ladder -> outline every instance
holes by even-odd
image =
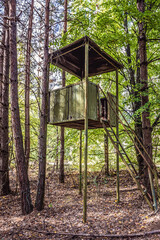
[[[135,183],[142,194],[144,198],[152,210],[154,209],[156,212],[157,208],[157,202],[155,194],[155,190],[152,176],[154,176],[156,184],[158,198],[160,198],[160,195],[158,181],[158,176],[155,164],[153,163],[151,159],[150,158],[150,162],[146,160],[143,154],[136,144],[134,139],[131,134],[131,132],[135,134],[133,130],[132,130],[124,116],[118,107],[117,105],[116,108],[117,106],[118,111],[116,111],[114,107],[112,106],[113,102],[116,105],[116,104],[113,98],[112,97],[112,101],[111,101],[105,96],[106,97],[109,104],[115,113],[118,120],[123,126],[125,131],[128,135],[136,148],[141,155],[148,167],[149,179],[151,188],[152,196],[148,193],[140,177],[124,147],[120,140],[117,136],[116,133],[110,123],[110,122],[105,119],[101,118],[101,121],[104,129],[112,143],[116,151],[125,165]],[[135,136],[140,143],[143,150],[146,154],[148,154],[146,150],[140,141],[137,136]],[[125,122],[125,124],[124,124],[119,115],[117,112],[119,113]],[[105,95],[103,91],[102,91],[104,95]],[[109,125],[109,130],[108,128]]]

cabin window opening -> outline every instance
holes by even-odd
[[[108,108],[107,99],[106,98],[102,98],[100,99],[101,105],[101,117],[106,120],[108,119]]]

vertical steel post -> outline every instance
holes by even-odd
[[[84,140],[84,145],[85,143],[84,150],[84,186],[83,193],[84,191],[83,200],[83,221],[86,222],[87,216],[87,168],[88,150],[88,66],[89,62],[88,58],[89,52],[89,43],[87,40],[85,43],[85,123]]]
[[[119,139],[119,129],[118,116],[118,112],[119,96],[118,81],[118,69],[116,69],[116,111],[117,115],[116,120],[116,131],[117,139]],[[117,177],[117,186],[116,191],[117,189],[116,193],[117,197],[117,202],[121,201],[120,200],[119,187],[119,155],[117,151],[116,158],[116,167],[117,171],[116,169]],[[119,150],[119,144],[117,141],[117,147]]]
[[[80,152],[79,167],[79,194],[82,195],[82,130],[80,130],[80,146],[79,150]]]

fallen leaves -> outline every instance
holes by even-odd
[[[47,179],[46,185],[45,207],[43,211],[39,212],[35,210],[29,215],[25,216],[21,216],[20,199],[18,195],[11,195],[0,198],[0,204],[1,208],[0,217],[0,239],[4,238],[5,240],[14,239],[48,239],[41,231],[49,234],[50,232],[57,233],[61,232],[66,233],[78,233],[99,235],[102,234],[126,234],[152,230],[160,226],[160,220],[156,215],[150,216],[151,212],[149,208],[141,196],[127,173],[123,171],[120,175],[120,185],[123,190],[120,193],[120,203],[117,202],[115,189],[116,185],[116,176],[108,177],[108,181],[104,184],[104,180],[102,175],[102,181],[99,182],[99,189],[98,194],[93,180],[96,176],[96,173],[90,173],[90,183],[88,186],[88,212],[87,223],[84,224],[82,220],[83,216],[83,196],[78,195],[78,174],[73,172],[74,173],[67,175],[65,184],[58,184],[58,175],[55,175]],[[31,175],[31,187],[34,203],[36,187],[34,175]],[[29,232],[26,228],[35,230],[35,232]],[[61,239],[59,235],[51,239]],[[155,236],[151,236],[147,239],[156,239]],[[74,183],[77,188],[72,188],[74,178]],[[64,239],[71,239],[69,236]],[[144,239],[142,237],[138,239]]]

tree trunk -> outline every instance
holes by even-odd
[[[126,52],[129,69],[129,73],[131,88],[131,93],[134,99],[136,99],[132,104],[133,113],[137,113],[136,112],[141,106],[141,100],[139,94],[140,93],[136,90],[135,89],[136,84],[140,84],[140,80],[139,65],[137,68],[137,76],[135,79],[135,71],[132,66],[131,54],[131,50],[129,42],[126,47]],[[140,116],[135,116],[135,133],[138,138],[138,141],[136,137],[135,140],[135,142],[139,149],[143,152],[143,150],[140,143],[138,142],[142,142],[142,125],[141,116],[139,115]],[[144,162],[143,158],[139,152],[135,146],[135,149],[136,153],[139,169],[139,174],[141,177],[144,172]],[[124,22],[124,26],[126,34],[128,35],[128,27],[127,12],[126,15]],[[137,54],[137,63],[139,59],[139,54]],[[138,99],[140,100],[137,100]]]
[[[146,32],[145,25],[143,21],[139,21],[138,25],[139,31],[139,47],[140,67],[140,78],[142,87],[141,88],[141,95],[142,107],[145,106],[145,109],[142,114],[142,126],[143,140],[143,144],[148,154],[147,155],[144,151],[144,156],[146,160],[152,164],[152,162],[150,158],[152,159],[152,135],[151,137],[152,130],[149,117],[150,115],[149,103],[148,88],[148,79],[147,64],[147,60],[146,41]],[[145,163],[144,176],[144,182],[148,191],[150,191],[149,179],[148,174],[148,169]],[[143,0],[137,0],[137,8],[139,12],[144,13],[145,11],[145,1]]]
[[[9,180],[9,170],[8,166],[9,160],[9,151],[8,146],[9,138],[8,134],[9,134],[8,120],[9,100],[9,21],[7,20],[4,21],[5,29],[5,44],[4,55],[3,70],[3,74],[2,93],[2,134],[1,139],[2,159],[2,195],[6,195],[10,193]],[[5,1],[5,16],[9,16],[9,10],[8,1]]]
[[[61,134],[60,139],[61,143],[60,152],[60,166],[59,177],[59,181],[60,183],[64,183],[64,127],[61,127]],[[65,0],[64,3],[64,33],[68,32],[67,31],[67,0]],[[66,80],[65,76],[65,72],[63,69],[62,74],[62,87],[66,86],[65,85]]]
[[[58,171],[59,165],[59,137],[58,126],[56,127],[57,133],[57,142],[56,155],[56,171]]]
[[[104,134],[104,147],[105,161],[105,175],[108,176],[109,176],[109,150],[108,139],[108,135],[106,134]]]
[[[16,19],[11,21],[10,32],[10,63],[11,61],[10,70],[11,94],[11,112],[12,124],[14,140],[16,157],[17,164],[18,170],[18,174],[20,187],[21,199],[21,203],[22,213],[24,214],[28,214],[32,211],[33,207],[31,202],[30,191],[30,187],[28,177],[27,170],[25,162],[25,158],[23,146],[23,140],[20,121],[19,107],[18,100],[18,84],[17,63],[17,36],[16,15],[16,0],[10,0],[9,4],[10,18],[12,19]]]
[[[138,138],[138,141],[136,137],[135,140],[136,144],[142,153],[143,153],[143,149],[141,144],[143,144],[143,140],[142,127],[142,123],[141,116],[139,113],[138,117],[136,114],[135,119],[135,133]],[[136,147],[136,152],[137,158],[139,169],[139,175],[142,176],[143,176],[144,172],[144,160],[143,158],[137,149]],[[141,101],[140,94],[139,90],[137,91],[135,91],[135,99],[140,99],[136,101],[135,100],[134,107],[134,112],[135,112],[140,109],[141,105]],[[141,67],[137,66],[137,70],[136,83],[140,85],[140,68]],[[139,57],[139,53],[138,51],[137,58],[137,64],[138,66]]]
[[[46,166],[46,150],[47,130],[47,126],[48,106],[47,108],[48,102],[48,67],[49,55],[48,51],[49,35],[49,8],[50,0],[46,0],[45,15],[45,35],[44,54],[43,73],[42,92],[42,103],[41,107],[40,126],[39,146],[39,172],[38,183],[36,199],[35,205],[37,210],[41,211],[44,207],[45,184]]]
[[[2,90],[3,74],[3,65],[4,53],[5,37],[5,28],[3,27],[1,40],[0,51],[0,195],[2,195],[2,190],[3,184],[2,180],[3,176],[4,173],[2,169],[3,165],[2,152],[2,148],[1,144],[2,138],[2,105],[3,107],[2,102]],[[5,16],[5,12],[4,10],[4,14]],[[5,21],[4,24],[5,26]]]
[[[60,183],[64,183],[64,127],[61,127],[61,133],[60,140],[61,144],[60,149],[60,164],[59,168],[60,166],[59,173],[59,181]]]
[[[27,169],[28,169],[29,160],[30,154],[30,106],[29,108],[30,102],[30,63],[31,47],[32,29],[33,16],[34,0],[32,0],[31,7],[30,15],[29,20],[28,34],[27,39],[27,50],[26,55],[25,72],[25,157]]]
[[[59,181],[60,183],[64,183],[64,129],[65,131],[64,127],[61,127],[60,144],[61,142],[60,151],[60,162],[59,177]],[[65,71],[62,71],[62,87],[66,86],[65,85]]]

